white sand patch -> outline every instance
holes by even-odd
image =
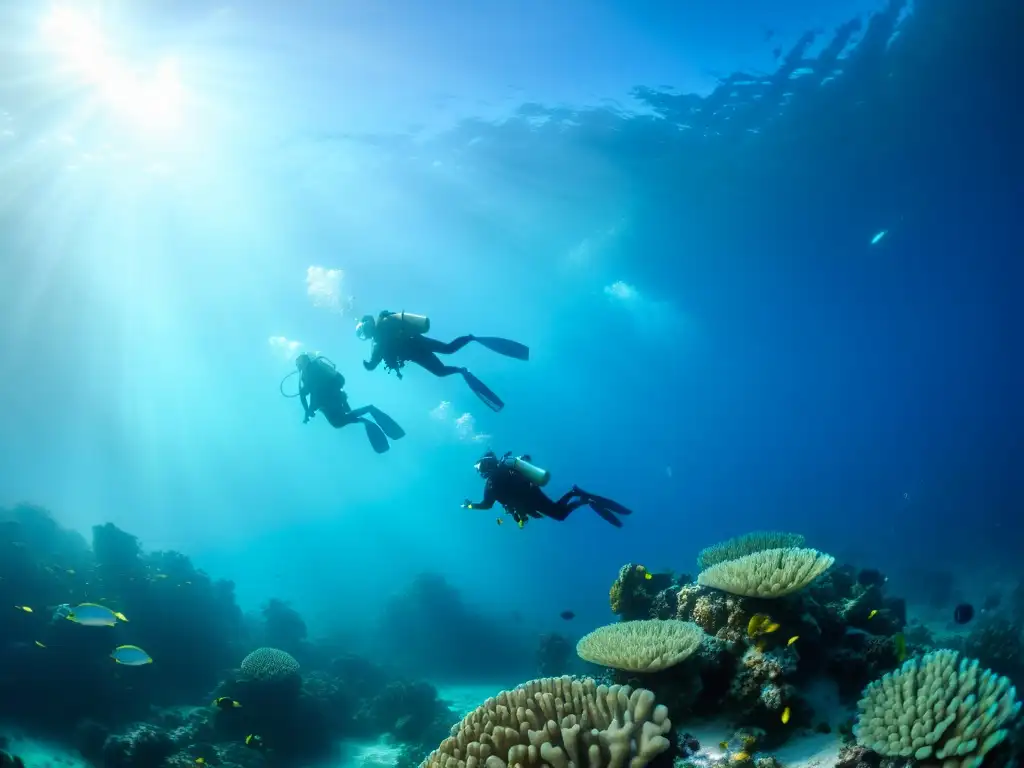
[[[455,711],[460,719],[481,705],[489,698],[494,696],[504,690],[510,690],[519,684],[515,682],[505,684],[500,683],[479,684],[437,685],[438,698],[448,703],[451,708]]]

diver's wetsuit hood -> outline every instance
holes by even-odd
[[[498,468],[500,463],[496,454],[492,451],[487,451],[473,467],[485,478],[490,478]]]
[[[357,324],[356,329],[357,337],[363,340],[370,340],[374,338],[376,321],[373,315],[368,314],[363,316]]]

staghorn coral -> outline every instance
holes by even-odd
[[[826,571],[834,563],[834,558],[815,549],[780,548],[760,551],[714,565],[699,574],[698,583],[741,596],[767,598],[781,597],[803,589]]]
[[[597,629],[582,638],[577,645],[577,654],[586,661],[626,671],[641,672],[655,672],[675,665],[692,655],[700,646],[705,634],[697,624],[675,620],[641,620],[609,625]]]
[[[941,761],[943,768],[979,768],[987,752],[1002,742],[1008,735],[1008,728],[1021,709],[1021,703],[1015,701],[1016,691],[1008,679],[980,669],[978,661],[962,658],[956,651],[940,650],[908,661],[896,672],[887,674],[867,687],[858,705],[859,715],[853,731],[858,743],[886,756]]]
[[[783,548],[797,548],[802,547],[805,541],[804,535],[772,531],[756,531],[733,538],[704,549],[698,554],[698,565],[702,571],[722,562],[739,558],[753,553],[770,549]]]
[[[488,700],[451,729],[451,735],[422,762],[421,768],[502,768],[507,766],[543,765],[555,768],[625,768],[641,768],[668,749],[671,724],[665,706],[655,706],[654,695],[646,689],[633,690],[628,686],[598,686],[592,679],[574,680],[567,677],[533,680]]]

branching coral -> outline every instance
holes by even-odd
[[[582,638],[577,645],[577,653],[584,660],[621,670],[637,672],[652,672],[662,670],[675,665],[692,655],[700,646],[705,634],[697,624],[675,620],[642,620],[609,625],[597,629]]]
[[[500,768],[519,765],[592,768],[641,768],[670,747],[671,722],[664,706],[655,706],[654,694],[645,689],[632,690],[629,686],[598,686],[592,679],[578,680],[562,677],[534,680],[486,701],[452,729],[451,734],[422,764],[421,768]]]

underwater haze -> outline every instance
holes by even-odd
[[[37,505],[87,541],[107,522],[137,538],[144,551],[179,551],[213,579],[231,580],[240,610],[255,616],[273,598],[300,614],[310,637],[341,637],[350,649],[383,660],[420,641],[406,667],[421,677],[512,685],[531,676],[538,635],[558,631],[574,642],[609,619],[609,589],[624,562],[693,576],[701,549],[753,530],[795,531],[840,562],[883,570],[908,598],[938,573],[951,573],[957,599],[980,604],[989,585],[1022,579],[1021,319],[1024,124],[1013,84],[1023,70],[1021,5],[1011,0],[637,2],[312,2],[113,2],[6,4],[0,11],[0,458],[0,506]],[[372,345],[356,336],[357,321],[385,310],[429,316],[429,337],[496,336],[529,346],[526,363],[472,344],[442,361],[469,369],[506,403],[492,412],[459,375],[438,377],[411,363],[397,375],[363,369]],[[563,521],[532,519],[520,528],[504,513],[461,507],[484,496],[475,464],[487,450],[525,455],[552,475],[546,490],[554,499],[576,485],[629,507],[619,529],[585,505]],[[407,433],[376,454],[359,424],[333,430],[322,412],[304,424],[295,371],[299,353],[324,355],[343,376],[351,406],[377,405]],[[480,648],[458,640],[463,621],[509,647],[490,664],[468,660]],[[463,669],[437,651],[448,642],[467,658]],[[404,637],[382,639],[381,628],[404,623]]]

